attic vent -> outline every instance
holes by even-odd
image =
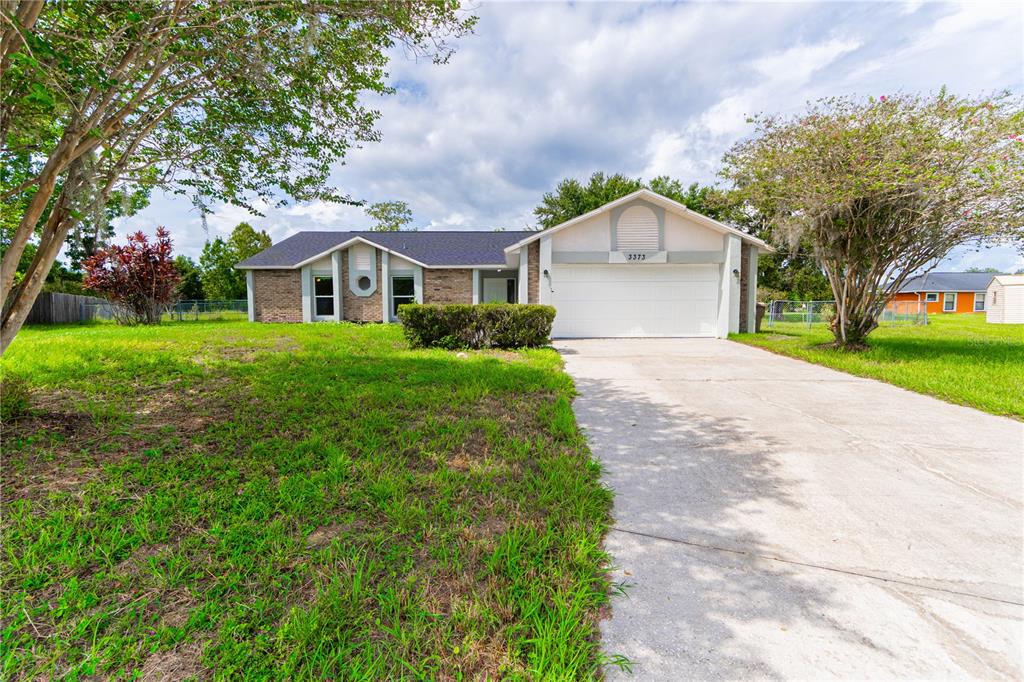
[[[355,268],[358,271],[368,271],[371,266],[371,253],[369,248],[365,246],[358,246],[354,248]]]
[[[659,228],[657,216],[649,207],[639,205],[629,207],[623,211],[619,218],[616,231],[617,239],[617,251],[657,251],[659,247]]]

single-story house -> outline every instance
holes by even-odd
[[[990,273],[954,272],[934,272],[909,278],[891,300],[897,303],[917,301],[919,310],[921,305],[926,306],[927,314],[984,312],[986,307],[986,290],[994,276]]]
[[[754,329],[758,254],[772,250],[763,241],[648,190],[640,190],[545,231],[493,232],[453,231],[353,232],[300,232],[237,264],[247,275],[249,320],[264,322],[360,321],[369,322],[394,321],[399,304],[442,302],[472,304],[492,301],[549,304],[556,308],[553,337],[725,337],[728,333]]]
[[[987,288],[986,322],[993,323],[1024,324],[1024,275],[995,275]]]

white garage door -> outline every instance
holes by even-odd
[[[623,264],[619,265],[554,265],[552,271],[552,302],[557,311],[551,336],[560,338],[601,337],[635,337],[714,336],[716,332],[719,284],[719,265],[675,265]]]

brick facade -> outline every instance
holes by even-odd
[[[301,269],[254,270],[255,320],[261,322],[302,322]],[[454,303],[473,304],[473,269],[423,268],[423,303]],[[377,287],[373,294],[366,296],[359,296],[352,292],[349,286],[348,254],[346,250],[341,253],[342,269],[341,281],[343,304],[343,320],[358,322],[381,322],[383,318],[382,301],[382,277],[380,251],[377,252]],[[539,247],[534,244],[530,246],[529,287],[529,302],[537,302],[538,293]]]
[[[451,303],[472,304],[473,300],[472,293],[472,269],[433,269],[423,268],[423,303]]]
[[[255,320],[262,322],[302,322],[301,274],[299,270],[253,270],[254,308]]]
[[[342,271],[343,319],[348,321],[363,322],[381,322],[383,318],[381,287],[382,289],[381,254],[377,249],[376,258],[376,269],[377,287],[373,294],[366,296],[360,296],[353,293],[349,285],[349,274],[348,249],[341,252]]]
[[[538,240],[529,244],[528,251],[527,284],[528,303],[533,304],[539,303],[539,253],[540,249]]]
[[[739,307],[740,305],[739,326],[739,332],[744,333],[752,330],[748,330],[748,318],[747,313],[750,296],[756,296],[756,292],[750,291],[750,274],[749,270],[750,252],[752,245],[744,242],[741,247],[740,286]]]

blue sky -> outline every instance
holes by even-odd
[[[533,223],[532,210],[542,195],[566,175],[584,178],[597,169],[646,178],[665,173],[689,182],[714,183],[722,152],[751,131],[745,115],[760,112],[796,113],[809,100],[828,95],[880,95],[897,91],[930,92],[944,86],[959,94],[980,94],[1002,89],[1024,92],[1024,3],[856,2],[784,3],[739,2],[660,4],[620,3],[482,3],[472,10],[480,19],[476,33],[462,40],[450,63],[442,67],[396,54],[389,69],[397,94],[369,101],[380,112],[382,141],[354,151],[332,171],[334,184],[354,198],[367,201],[404,200],[412,207],[417,229],[520,229]],[[258,218],[237,207],[218,206],[207,220],[211,236],[228,234],[236,223],[245,219],[270,233],[275,242],[299,230],[364,229],[370,222],[359,208],[315,202],[267,210]],[[163,224],[172,229],[177,251],[197,257],[205,238],[200,219],[187,200],[157,194],[149,208],[118,226],[119,234]],[[1006,270],[1024,268],[1024,255],[1006,246],[986,249],[959,248],[941,269],[991,266]]]

